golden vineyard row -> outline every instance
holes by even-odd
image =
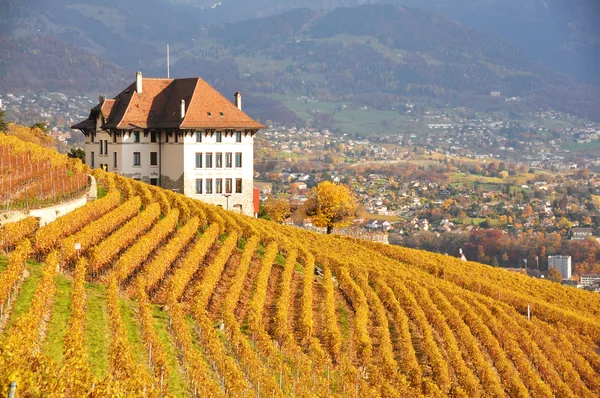
[[[0,275],[0,303],[7,318],[26,270],[25,262],[31,253],[45,258],[43,273],[29,310],[0,334],[0,368],[10,370],[0,377],[0,390],[3,394],[10,378],[18,378],[22,393],[42,396],[65,390],[70,396],[99,395],[159,396],[170,393],[169,375],[180,374],[190,396],[485,396],[600,396],[600,356],[596,351],[600,337],[600,299],[593,295],[444,256],[337,237],[319,235],[241,216],[146,184],[98,171],[96,180],[108,190],[106,196],[39,229],[30,221],[21,221],[22,228],[9,224],[5,230],[16,231],[8,266]],[[108,285],[106,298],[109,339],[109,374],[100,377],[91,372],[85,348],[86,283],[90,275]],[[56,289],[54,278],[59,263],[67,264],[63,272],[73,280],[70,320],[61,365],[54,363],[42,351]],[[126,297],[135,298],[143,353],[137,354],[128,336],[121,308]],[[169,317],[169,334],[177,354],[174,367],[167,347],[155,328],[154,312],[162,309]],[[531,321],[526,317],[527,306],[534,311]],[[74,252],[74,242],[81,243],[81,252]],[[322,270],[322,277],[315,274],[316,267]]]

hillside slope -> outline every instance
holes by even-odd
[[[41,229],[30,230],[12,247],[8,262],[0,260],[0,302],[3,310],[0,325],[0,390],[4,395],[11,380],[16,380],[22,395],[46,395],[65,391],[72,396],[101,395],[249,396],[423,396],[572,396],[591,397],[600,395],[600,296],[474,263],[464,263],[456,258],[333,236],[320,235],[240,215],[113,174],[95,171],[98,181],[108,190],[105,196]],[[45,260],[43,266],[24,262],[30,256]]]
[[[22,92],[26,91],[43,92],[83,93],[96,92],[111,92],[125,85],[130,79],[126,78],[126,72],[120,67],[78,48],[51,37],[36,37],[24,39],[14,39],[4,36],[0,36],[0,50],[4,55],[0,61],[0,92]]]
[[[305,95],[322,100],[358,100],[363,106],[384,101],[390,108],[396,101],[402,103],[404,98],[426,98],[440,105],[476,107],[483,102],[493,109],[504,109],[507,105],[502,101],[489,101],[490,91],[500,91],[502,97],[523,97],[521,108],[537,109],[547,107],[596,119],[599,107],[600,89],[594,85],[580,84],[567,75],[558,73],[532,59],[497,37],[470,29],[459,23],[422,10],[392,5],[369,4],[354,8],[340,8],[324,13],[302,9],[280,15],[212,28],[210,33],[238,62],[252,90],[269,93]],[[392,96],[393,100],[383,101],[384,96]]]

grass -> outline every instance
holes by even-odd
[[[462,224],[465,225],[478,225],[482,222],[486,220],[485,218],[470,218],[468,217],[464,219],[463,220]],[[459,219],[456,218],[452,220],[459,225],[460,223]]]
[[[90,367],[94,375],[99,378],[103,378],[108,372],[108,346],[109,342],[108,337],[108,322],[106,310],[106,285],[91,284],[86,284],[87,303],[86,318],[85,343]]]
[[[30,275],[24,281],[19,294],[14,303],[13,309],[6,329],[7,330],[15,321],[29,310],[34,295],[42,275],[43,264],[34,263],[30,261],[27,262],[26,268]]]
[[[98,185],[97,186],[97,199],[100,199],[106,196],[107,192],[107,189]]]
[[[333,116],[334,121],[332,127],[337,128],[346,133],[350,133],[373,134],[395,132],[405,132],[409,131],[417,133],[425,131],[426,127],[423,123],[416,122],[412,122],[410,116],[403,115],[393,110],[359,109],[350,109],[350,102],[328,102],[305,99],[300,99],[295,96],[278,94],[271,94],[270,97],[277,99],[283,102],[286,107],[297,113],[299,117],[306,119],[313,119],[313,112],[325,112]]]
[[[369,213],[364,212],[363,216],[364,218],[376,220],[381,221],[386,221],[393,222],[400,221],[403,219],[399,216],[393,215],[381,215]]]
[[[155,306],[153,310],[155,331],[163,344],[167,357],[169,372],[167,380],[168,388],[169,393],[176,397],[185,397],[187,391],[185,383],[181,373],[176,351],[168,331],[169,317],[167,313]]]
[[[147,365],[148,361],[148,358],[146,354],[146,349],[142,341],[141,334],[141,327],[138,320],[135,315],[134,310],[136,304],[134,301],[126,300],[120,297],[120,307],[123,323],[127,331],[129,344],[137,361]]]
[[[72,311],[71,306],[71,298],[73,287],[72,281],[68,278],[59,274],[55,278],[55,284],[57,289],[52,309],[52,313],[50,321],[48,325],[48,331],[44,349],[45,353],[58,364],[62,363],[64,348],[64,343],[65,331],[67,330]]]
[[[7,268],[8,264],[8,257],[4,256],[0,256],[0,272]]]
[[[279,265],[279,266],[283,267],[285,263],[285,259],[283,255],[280,253],[278,253],[275,259],[275,264]]]
[[[345,340],[349,339],[350,333],[349,316],[348,312],[344,306],[340,303],[338,305],[338,319],[341,326],[341,332]]]
[[[592,151],[597,152],[600,148],[600,141],[596,141],[588,143],[583,143],[571,142],[564,145],[563,148],[572,152],[585,152]]]

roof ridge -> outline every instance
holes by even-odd
[[[134,87],[131,88],[132,92],[130,96],[129,95],[129,100],[127,103],[127,104],[126,108],[121,117],[121,118],[116,126],[116,128],[120,128],[121,126],[121,124],[125,119],[130,107],[134,94],[138,92],[137,91]],[[123,92],[124,92],[128,89],[126,88]],[[133,86],[135,83],[132,84],[132,85]]]
[[[193,88],[191,97],[188,104],[185,104],[184,117],[179,125],[180,127],[185,124],[186,120],[190,114],[189,110],[194,102],[194,101],[196,94],[196,90],[198,87],[199,82],[200,78],[198,76],[195,80],[194,88]]]

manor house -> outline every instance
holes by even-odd
[[[264,126],[242,112],[241,93],[235,93],[233,103],[200,78],[165,79],[159,78],[143,78],[141,72],[137,72],[136,80],[113,99],[99,98],[99,104],[92,108],[89,118],[71,127],[81,130],[86,138],[86,163],[93,168],[97,167],[181,193],[191,197],[248,215],[254,215],[253,172],[253,147],[254,135]]]

